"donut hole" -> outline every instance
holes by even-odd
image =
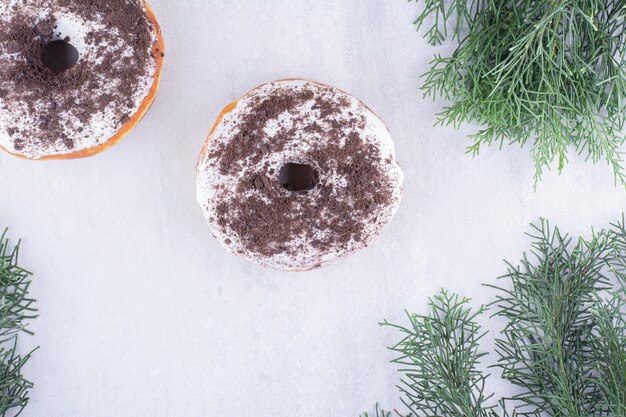
[[[297,192],[308,191],[314,188],[319,182],[319,176],[315,169],[310,164],[286,163],[280,170],[278,179],[281,186],[288,191]]]
[[[80,55],[77,49],[72,45],[64,40],[54,40],[50,42],[43,48],[42,57],[43,64],[53,72],[58,74],[69,69],[78,63]]]

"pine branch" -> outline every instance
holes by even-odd
[[[391,349],[400,355],[393,362],[401,366],[400,372],[404,374],[400,389],[403,395],[402,401],[415,416],[432,416],[463,417],[467,416],[486,417],[495,415],[492,411],[494,406],[487,404],[492,395],[485,392],[485,382],[488,376],[476,369],[485,353],[479,352],[479,343],[484,335],[476,322],[476,317],[484,313],[483,307],[474,313],[467,305],[469,301],[443,291],[438,295],[431,299],[429,303],[431,311],[428,316],[408,314],[410,326],[406,328],[385,322],[384,326],[395,327],[406,336]]]
[[[29,295],[30,278],[32,274],[19,266],[19,244],[14,247],[10,246],[5,231],[0,238],[0,415],[4,416],[10,411],[15,415],[19,415],[27,404],[29,399],[28,394],[33,385],[23,375],[22,370],[26,362],[30,359],[32,352],[23,355],[19,354],[18,344],[20,333],[31,333],[27,328],[27,321],[36,317],[35,302]]]
[[[589,376],[589,383],[597,386],[602,400],[598,406],[598,411],[603,415],[626,416],[626,356],[625,352],[626,346],[626,317],[619,313],[626,311],[626,293],[622,287],[620,292],[615,292],[609,300],[598,299],[591,312],[593,316],[596,327],[595,333],[590,348],[593,368],[597,371]]]
[[[536,169],[536,183],[541,179],[543,172],[557,162],[560,173],[568,161],[570,152],[582,155],[595,164],[603,159],[613,170],[616,179],[626,186],[626,178],[621,150],[625,140],[624,131],[626,120],[626,68],[625,55],[626,11],[622,0],[543,1],[529,0],[515,1],[475,0],[423,0],[423,10],[415,22],[418,29],[429,25],[424,36],[434,46],[451,37],[457,48],[450,57],[436,56],[424,78],[423,90],[426,96],[444,98],[454,102],[439,114],[438,124],[458,126],[463,123],[476,122],[484,127],[472,137],[468,152],[477,155],[483,146],[513,144],[530,145]]]
[[[589,341],[594,339],[595,322],[591,307],[596,306],[596,294],[611,286],[610,279],[604,275],[604,270],[611,257],[612,234],[602,232],[589,241],[581,239],[574,243],[570,237],[561,235],[558,229],[551,230],[548,222],[542,222],[540,226],[534,228],[532,259],[525,257],[519,267],[510,266],[509,273],[503,278],[511,282],[512,289],[498,288],[500,293],[493,305],[497,310],[495,315],[506,319],[507,323],[501,338],[496,341],[496,350],[500,358],[498,366],[502,369],[503,378],[518,386],[523,391],[512,399],[522,404],[517,410],[520,415],[538,416],[542,414],[588,417],[597,414],[600,393],[592,378],[595,367],[591,356],[592,350]]]
[[[614,257],[608,262],[610,273],[614,275],[617,283],[609,292],[606,298],[599,294],[594,295],[596,301],[591,311],[596,328],[591,349],[594,366],[597,371],[591,378],[591,382],[597,385],[602,397],[602,404],[601,409],[607,415],[626,416],[626,231],[624,219],[619,223],[615,224],[613,230],[614,241],[612,246]]]
[[[501,278],[507,282],[506,287],[489,286],[497,291],[496,300],[487,307],[494,311],[492,317],[502,318],[507,323],[494,343],[502,378],[516,386],[517,395],[494,402],[491,394],[486,392],[485,384],[489,376],[477,369],[484,354],[480,345],[484,335],[476,321],[487,309],[472,310],[467,299],[444,292],[429,301],[430,315],[408,314],[410,326],[393,325],[387,322],[382,324],[399,330],[402,335],[401,341],[391,349],[399,355],[395,361],[403,375],[400,386],[401,400],[416,417],[496,417],[499,413],[504,416],[607,417],[626,417],[626,226],[623,220],[610,229],[593,234],[590,239],[573,239],[543,221],[532,229],[532,252],[524,257],[518,266],[509,265],[509,272]]]

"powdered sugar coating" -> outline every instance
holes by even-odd
[[[106,24],[104,15],[95,8],[88,19],[72,11],[71,1],[45,0],[4,0],[0,5],[0,24],[9,25],[16,15],[31,22],[33,27],[48,18],[54,21],[54,33],[50,40],[59,40],[69,37],[72,45],[81,53],[79,63],[87,71],[102,63],[106,56],[113,57],[114,66],[121,68],[129,62],[123,59],[134,59],[135,55],[147,52],[150,57],[136,75],[136,83],[131,94],[125,97],[113,96],[108,100],[104,100],[101,107],[87,115],[81,99],[103,96],[109,94],[114,95],[121,80],[100,75],[88,84],[82,85],[79,90],[73,91],[75,106],[59,109],[57,115],[60,134],[55,133],[53,138],[49,138],[50,132],[40,118],[41,114],[56,105],[49,97],[39,96],[37,91],[22,93],[15,92],[12,77],[0,76],[0,90],[5,92],[4,97],[0,97],[0,145],[10,152],[31,159],[38,159],[46,156],[72,153],[104,144],[117,133],[130,116],[136,113],[151,89],[157,67],[155,58],[151,55],[151,46],[145,51],[137,51],[135,45],[126,43],[118,28]],[[0,38],[0,68],[7,72],[17,65],[24,65],[26,58],[21,51],[12,51],[8,43]],[[149,21],[145,30],[150,32],[153,44],[158,39]],[[145,11],[142,1],[128,0],[128,4]]]
[[[282,80],[263,85],[245,95],[231,112],[227,113],[210,136],[198,163],[197,197],[214,235],[227,250],[261,265],[281,270],[308,270],[331,264],[367,246],[377,238],[396,212],[402,193],[403,174],[395,159],[395,147],[389,131],[379,117],[357,99],[336,89],[307,80]],[[321,222],[297,218],[309,207],[316,207],[325,188],[333,190],[338,200],[350,200],[355,192],[349,188],[350,179],[331,167],[340,165],[327,160],[332,155],[323,152],[326,146],[344,147],[352,133],[357,133],[363,144],[372,149],[368,154],[368,163],[380,170],[382,186],[387,187],[387,200],[371,211],[354,211],[344,214],[360,226],[358,236],[340,244],[328,241],[334,234],[332,228],[316,230],[312,227],[292,236],[285,242],[275,242],[280,249],[273,252],[261,251],[249,242],[255,240],[255,236],[244,236],[228,221],[237,218],[245,218],[249,214],[233,212],[224,213],[223,202],[254,199],[265,202],[269,207],[276,202],[265,193],[248,185],[248,178],[259,173],[277,183],[279,169],[286,163],[302,163],[312,165],[319,173],[321,186],[304,193],[291,193],[287,190],[273,191],[281,200],[292,199],[293,215],[288,219],[298,225],[305,221],[312,224]],[[225,170],[223,164],[224,147],[231,143],[241,130],[241,120],[247,116],[258,103],[270,97],[310,92],[310,98],[266,121],[263,127],[265,143],[256,145],[272,147],[272,151],[260,158],[256,155],[241,161],[236,170]],[[323,109],[316,108],[316,100],[333,100],[333,115],[322,115]],[[278,134],[288,129],[294,135],[278,146]],[[317,213],[319,220],[330,220],[330,224],[339,224],[328,218],[336,214],[326,211]],[[332,126],[343,126],[341,133],[332,140],[328,134]],[[314,245],[315,241],[325,241],[325,245]],[[320,126],[315,131],[307,128],[315,125]],[[362,121],[356,127],[352,120]]]

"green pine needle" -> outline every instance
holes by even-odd
[[[23,355],[19,354],[18,344],[20,333],[32,334],[27,328],[27,321],[37,316],[34,306],[35,300],[29,296],[30,277],[31,273],[19,266],[18,258],[19,254],[19,244],[11,248],[5,232],[0,237],[0,415],[5,416],[10,410],[14,416],[19,415],[27,404],[29,399],[28,394],[33,384],[23,376],[22,370],[26,362],[30,359],[32,352]]]
[[[605,404],[594,376],[597,372],[596,354],[606,355],[608,351],[594,351],[593,347],[600,337],[598,324],[593,309],[601,309],[605,291],[613,288],[614,277],[609,268],[619,254],[615,252],[616,235],[613,231],[596,233],[590,240],[579,239],[575,242],[568,235],[564,235],[544,222],[532,228],[533,250],[530,256],[525,256],[518,267],[510,266],[508,274],[502,278],[510,282],[511,289],[497,288],[499,293],[493,305],[497,316],[505,319],[507,324],[496,343],[496,351],[499,357],[498,367],[502,370],[502,377],[517,386],[521,392],[511,399],[520,406],[516,409],[519,415],[539,416],[542,412],[553,416],[560,415],[586,417],[604,414]],[[612,318],[623,319],[618,311]],[[621,354],[626,355],[623,346]]]
[[[415,23],[418,28],[426,28],[426,39],[435,46],[450,38],[457,44],[454,52],[448,57],[436,56],[424,78],[423,90],[426,96],[444,98],[453,102],[438,115],[438,124],[458,126],[467,122],[476,122],[484,127],[472,139],[467,152],[477,156],[483,146],[511,144],[530,145],[536,170],[535,185],[541,179],[543,172],[557,162],[559,173],[565,167],[572,151],[595,163],[604,160],[613,170],[616,179],[626,186],[626,175],[620,150],[625,141],[624,132],[626,113],[626,8],[623,0],[538,1],[534,0],[508,1],[480,0],[414,0],[424,6]]]
[[[391,417],[391,412],[383,411],[385,410],[380,409],[378,404],[376,404],[374,414],[371,415],[366,412],[361,415],[360,417]]]
[[[509,265],[509,272],[501,278],[508,283],[505,287],[489,286],[497,291],[497,297],[489,306],[472,309],[467,299],[443,291],[429,302],[429,315],[408,314],[409,326],[382,324],[400,330],[402,336],[401,341],[391,348],[398,355],[394,361],[403,375],[399,386],[402,403],[417,417],[494,417],[499,416],[626,417],[626,227],[623,220],[608,230],[594,233],[590,239],[573,239],[543,221],[532,229],[532,250],[517,266]],[[480,362],[486,354],[481,345],[484,334],[477,321],[489,308],[493,316],[504,320],[505,325],[495,342],[496,368],[500,370],[502,379],[515,386],[516,396],[495,400],[485,387],[490,376],[480,369]]]
[[[492,395],[485,392],[485,383],[488,376],[477,369],[482,357],[487,354],[479,351],[480,341],[484,335],[476,321],[476,317],[484,313],[484,307],[474,312],[468,305],[470,301],[443,291],[429,301],[430,314],[426,316],[407,313],[410,324],[408,327],[398,326],[384,321],[383,325],[398,329],[405,337],[391,349],[399,355],[393,362],[401,366],[399,371],[403,373],[400,389],[403,395],[402,400],[409,410],[417,416],[434,416],[463,417],[467,416],[486,417],[496,416],[493,412],[494,405],[488,403]]]

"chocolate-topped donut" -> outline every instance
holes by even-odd
[[[117,142],[135,126],[148,109],[155,97],[163,60],[163,42],[158,24],[150,8],[141,0],[1,0],[0,5],[0,147],[17,156],[32,159],[66,159],[90,156],[110,147]]]
[[[369,245],[392,218],[401,199],[403,174],[395,159],[394,145],[386,126],[373,112],[357,99],[337,89],[315,82],[297,79],[272,82],[258,87],[225,109],[210,134],[200,157],[197,172],[197,191],[198,199],[215,237],[230,251],[258,264],[281,270],[309,270],[333,263]]]

